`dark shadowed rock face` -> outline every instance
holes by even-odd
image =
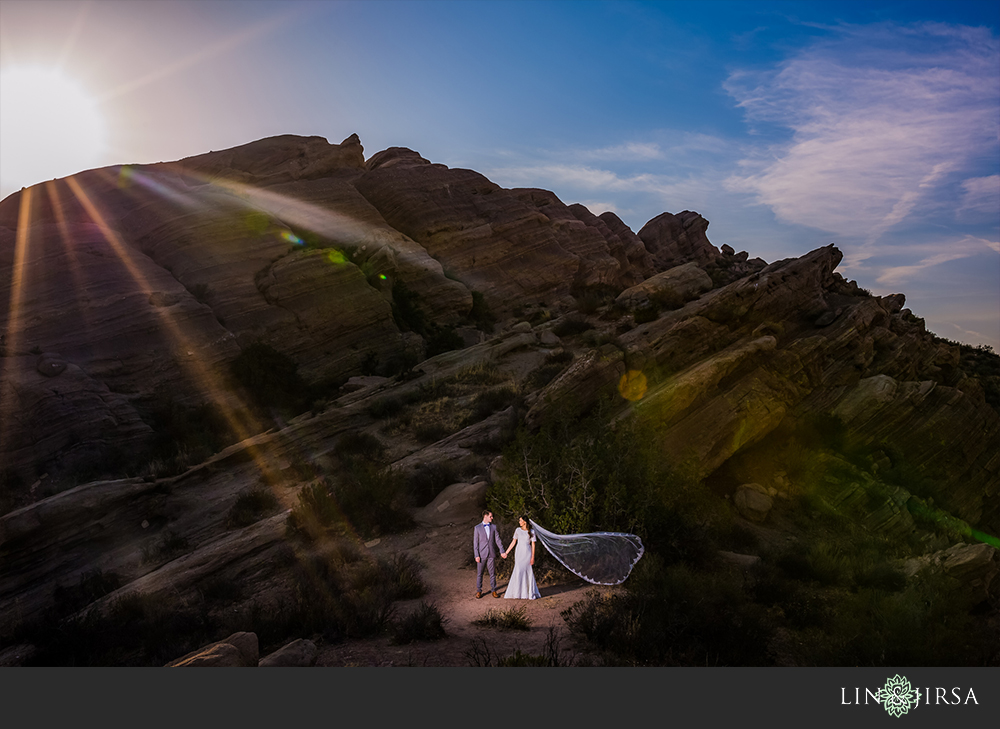
[[[635,240],[624,239],[594,217],[567,207],[552,192],[532,189],[504,190],[477,172],[432,164],[409,149],[393,148],[376,155],[368,162],[368,172],[356,182],[357,189],[393,227],[421,245],[433,258],[447,263],[449,275],[483,294],[490,304],[499,308],[509,300],[553,302],[566,299],[573,290],[596,286],[620,289],[652,271],[633,268],[633,259],[641,266],[646,261]]]

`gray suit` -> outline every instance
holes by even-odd
[[[499,536],[499,532],[495,524],[489,524],[490,535],[487,534],[485,523],[480,522],[474,529],[474,538],[473,542],[474,556],[479,557],[477,565],[477,592],[482,592],[483,571],[484,566],[488,569],[490,577],[491,591],[496,592],[496,581],[495,560],[497,553],[504,550]]]

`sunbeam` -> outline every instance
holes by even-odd
[[[237,400],[236,407],[222,394],[228,392],[218,378],[195,353],[197,349],[188,339],[169,313],[169,308],[155,307],[163,329],[179,349],[194,354],[190,359],[180,359],[178,364],[188,371],[189,380],[200,389],[203,395],[217,406],[230,427],[241,441],[260,431],[259,424],[246,421],[249,411],[234,393],[229,393],[229,398]],[[154,292],[134,260],[130,247],[119,237],[75,178],[67,178],[67,183],[73,193],[114,251],[144,295],[148,296]],[[274,473],[272,468],[256,448],[251,445],[248,449],[262,474],[266,476]]]
[[[17,356],[21,326],[20,317],[23,299],[25,294],[23,285],[26,268],[25,263],[27,254],[30,228],[30,218],[33,189],[29,188],[23,191],[20,201],[18,223],[16,231],[10,299],[5,330],[7,339],[2,343],[9,356],[0,358],[2,375],[0,381],[0,410],[0,452],[5,452],[13,435],[13,428],[9,425],[14,419],[14,401],[16,396],[12,384],[12,372],[17,366]]]

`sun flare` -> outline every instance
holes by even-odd
[[[0,181],[4,188],[17,188],[72,174],[98,165],[105,150],[106,140],[105,123],[97,103],[82,85],[59,70],[34,67],[16,67],[0,71]]]

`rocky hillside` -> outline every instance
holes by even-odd
[[[474,171],[435,165],[409,149],[390,148],[367,158],[356,134],[338,144],[289,134],[170,163],[102,168],[29,188],[0,202],[0,535],[0,636],[17,634],[28,617],[63,605],[60,620],[133,592],[188,604],[218,580],[278,586],[296,555],[288,540],[290,512],[316,484],[342,473],[362,474],[359,452],[398,476],[405,509],[425,506],[453,482],[491,483],[502,464],[497,459],[518,426],[532,433],[561,417],[582,417],[599,405],[635,422],[673,472],[750,528],[790,529],[773,516],[809,494],[871,531],[910,541],[911,569],[942,562],[944,551],[965,545],[974,551],[964,583],[995,608],[996,538],[1000,531],[1000,421],[979,352],[973,369],[959,346],[931,335],[898,294],[876,298],[836,272],[842,254],[832,245],[772,264],[708,241],[706,220],[694,212],[662,213],[635,233],[611,212],[596,216],[541,189],[503,189]],[[363,540],[388,529],[383,519],[357,517],[353,525]],[[234,512],[241,498],[270,491],[249,519]],[[91,595],[81,588],[103,573],[115,579]],[[377,488],[358,474],[356,488]]]

